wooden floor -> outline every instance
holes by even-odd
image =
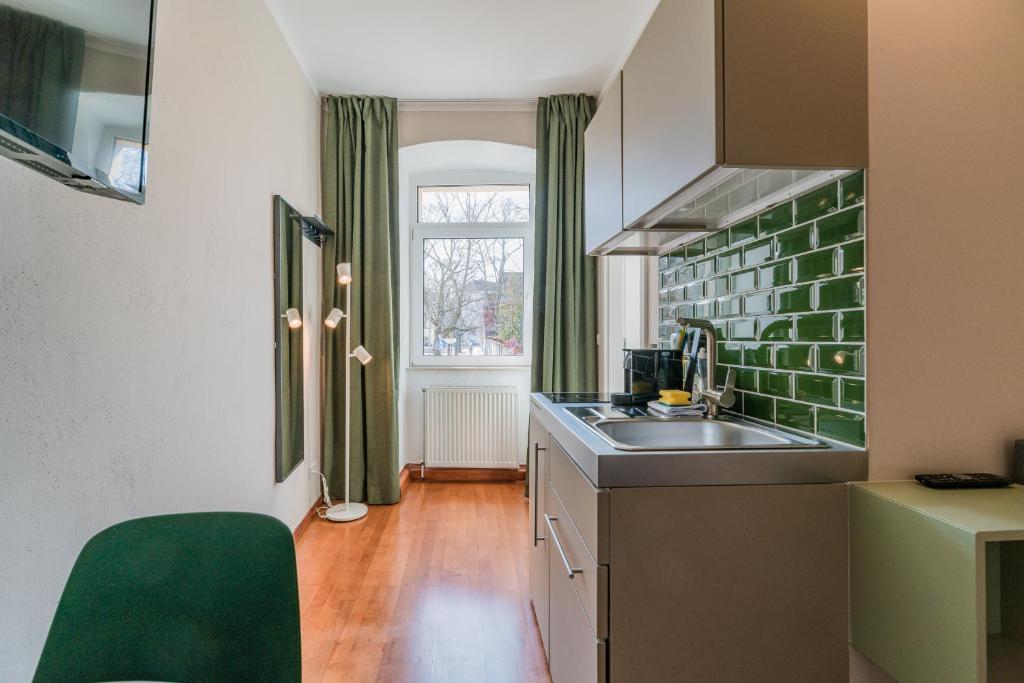
[[[337,524],[315,518],[297,541],[302,623],[303,668],[305,681],[355,681],[518,682],[550,680],[528,595],[528,506],[521,483],[451,483],[411,482],[398,506],[371,506],[369,516],[355,523]]]

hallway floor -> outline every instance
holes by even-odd
[[[411,483],[399,505],[371,506],[368,518],[349,524],[336,524],[315,518],[296,543],[301,601],[304,681],[484,682],[550,681],[528,595],[528,506],[521,483]]]

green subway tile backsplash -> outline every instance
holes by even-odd
[[[758,231],[757,218],[755,217],[733,225],[730,229],[730,244],[734,246],[748,241],[757,237]]]
[[[771,260],[773,256],[773,239],[766,239],[755,242],[746,245],[743,250],[744,256],[743,255],[744,266],[754,266]]]
[[[772,367],[772,344],[744,344],[743,349],[742,364],[747,366],[768,368]]]
[[[756,289],[757,283],[756,271],[752,269],[750,270],[742,271],[731,275],[731,291],[734,293],[740,293],[750,291]]]
[[[792,260],[786,260],[763,266],[757,269],[759,285],[763,288],[770,288],[782,285],[789,285],[792,281]]]
[[[842,312],[840,319],[840,333],[841,341],[846,342],[865,342],[864,313],[864,309]]]
[[[731,367],[737,374],[737,401],[732,411],[787,428],[858,446],[865,445],[865,268],[864,257],[865,221],[864,174],[860,171],[813,190],[687,245],[668,257],[660,257],[659,332],[663,345],[677,328],[672,322],[675,316],[710,318],[718,331],[719,383]]]
[[[839,205],[839,196],[837,183],[830,183],[823,187],[805,194],[795,199],[795,217],[796,223],[800,223],[817,218],[837,210]]]
[[[863,380],[849,379],[844,378],[840,380],[841,384],[841,397],[840,404],[843,408],[863,412],[865,408],[865,384]]]
[[[796,382],[795,397],[801,400],[818,404],[833,406],[837,404],[838,394],[838,379],[814,375],[796,375]]]
[[[841,204],[844,208],[864,201],[864,173],[862,171],[850,175],[844,178],[840,182],[840,186]]]
[[[864,244],[863,240],[845,244],[840,248],[842,261],[842,273],[847,274],[863,272],[865,267],[864,254]]]
[[[862,376],[864,369],[864,354],[863,345],[822,344],[818,346],[817,368],[819,372],[840,375]]]
[[[864,208],[860,207],[848,210],[822,218],[817,221],[817,247],[823,247],[830,246],[856,239],[863,234]]]
[[[832,277],[839,273],[838,256],[835,249],[826,249],[798,256],[795,260],[796,266],[796,282],[801,283]]]
[[[713,252],[729,244],[729,231],[724,229],[707,237],[705,241],[707,253]]]
[[[758,215],[759,234],[764,235],[773,234],[777,232],[793,225],[793,206],[792,202],[787,202],[762,213]]]
[[[775,368],[790,370],[810,371],[813,367],[813,345],[807,344],[779,344],[775,346],[776,350],[776,359]]]
[[[863,414],[845,412],[823,408],[817,408],[817,433],[822,436],[858,446],[865,446],[865,418]]]
[[[759,319],[759,340],[764,341],[788,341],[792,339],[792,319],[784,316],[766,316]]]
[[[813,289],[812,285],[806,284],[792,287],[783,287],[776,289],[775,295],[776,299],[775,311],[779,313],[799,313],[813,311],[812,298]]]
[[[824,282],[818,284],[818,310],[830,310],[856,308],[864,305],[863,296],[864,282],[863,277],[852,277],[835,279]]]
[[[792,256],[812,250],[812,225],[804,225],[785,232],[778,235],[775,239],[776,246],[775,253],[775,258],[783,258]]]
[[[776,423],[782,426],[806,432],[814,432],[814,408],[806,404],[787,400],[776,400]]]
[[[717,347],[718,353],[718,363],[732,365],[743,365],[743,348],[741,344],[735,343],[725,343],[719,342]]]
[[[771,292],[754,292],[743,296],[743,306],[745,315],[763,315],[773,313],[773,298]]]
[[[758,373],[759,392],[777,397],[788,398],[792,397],[792,384],[793,378],[792,374],[784,372],[770,371],[763,370]]]
[[[796,321],[796,340],[809,342],[828,341],[838,341],[837,330],[837,314],[833,313],[798,315]]]

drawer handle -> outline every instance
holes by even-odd
[[[553,522],[557,521],[557,517],[553,517],[545,513],[545,518],[551,537],[554,542],[567,573],[569,579],[573,578],[575,574],[582,574],[584,569],[578,568],[573,568],[570,564],[554,528]]]
[[[534,485],[531,493],[534,497],[533,505],[534,515],[533,524],[534,534],[533,545],[536,547],[538,543],[547,539],[537,535],[538,525],[537,514],[540,507],[540,498],[539,485],[540,481],[539,454],[542,451],[547,451],[547,448],[541,447],[538,442],[534,442],[534,457],[533,461],[534,467],[531,468],[534,478]]]

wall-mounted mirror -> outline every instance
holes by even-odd
[[[303,401],[303,338],[302,255],[303,221],[301,214],[294,209],[280,196],[274,196],[274,291],[276,406],[276,481],[281,482],[304,460]]]

